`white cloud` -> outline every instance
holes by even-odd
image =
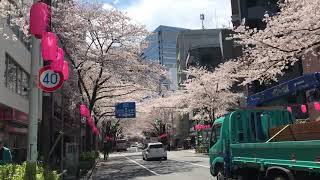
[[[113,4],[117,5],[119,2],[119,0],[114,0],[113,3]]]
[[[112,9],[114,9],[114,6],[108,3],[105,3],[103,6],[103,8],[107,10]]]
[[[205,19],[204,24],[206,29],[219,28],[226,26],[231,26],[231,6],[229,0],[138,0],[138,1],[125,9],[124,9],[132,19],[142,24],[145,24],[149,30],[154,30],[157,26],[162,25],[173,26],[192,29],[201,29],[201,24],[200,15],[201,13],[205,14]]]

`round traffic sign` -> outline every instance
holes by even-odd
[[[60,88],[62,85],[64,81],[63,74],[62,72],[56,73],[55,72],[51,70],[50,66],[45,66],[39,70],[39,88],[46,92],[53,92]]]

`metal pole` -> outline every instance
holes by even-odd
[[[37,40],[33,35],[32,37],[31,60],[31,68],[29,84],[30,89],[29,94],[29,110],[28,119],[29,117],[28,126],[28,134],[27,157],[27,164],[26,179],[31,180],[35,180],[36,178],[36,174],[37,150],[37,141],[38,125],[39,103],[39,90],[37,87],[37,83],[39,67],[40,57],[40,45],[39,40]],[[34,0],[35,3],[38,0]]]
[[[60,160],[61,158],[60,163],[61,173],[63,173],[63,169],[64,155],[63,157],[64,153],[63,154],[64,150],[64,99],[63,94],[64,96],[63,90],[62,88],[61,93],[61,136],[62,134],[61,139],[61,156]],[[61,177],[61,180],[63,180],[63,174]]]

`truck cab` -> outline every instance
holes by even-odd
[[[268,131],[272,128],[289,125],[294,123],[294,119],[291,113],[284,109],[244,109],[234,111],[220,118],[216,119],[212,127],[209,152],[210,160],[210,170],[211,174],[219,179],[224,179],[225,176],[230,177],[242,177],[242,179],[258,179],[260,175],[271,179],[282,178],[284,180],[293,180],[298,171],[307,174],[314,173],[318,175],[320,171],[320,163],[316,160],[320,153],[320,140],[298,141],[289,141],[271,142],[272,136]]]

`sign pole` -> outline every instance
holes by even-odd
[[[37,86],[38,73],[40,60],[40,45],[39,40],[37,40],[33,35],[32,38],[31,61],[31,70],[29,84],[30,91],[29,92],[29,106],[28,135],[27,158],[27,169],[26,173],[27,177],[28,180],[35,180],[36,178],[36,171],[37,153],[38,155],[37,148],[37,139],[38,125],[39,103],[39,92],[40,92]]]

